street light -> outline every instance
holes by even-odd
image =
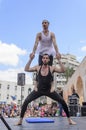
[[[30,88],[28,88],[28,96],[30,94],[32,89]],[[29,105],[31,108],[31,103]]]
[[[57,73],[55,71],[54,76],[54,84],[56,90],[57,84]],[[55,58],[54,64],[56,68],[57,63]]]

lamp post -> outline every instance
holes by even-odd
[[[57,75],[55,71],[54,76],[54,84],[56,90],[57,84]],[[54,64],[56,68],[56,64],[57,64],[55,59]]]
[[[31,92],[31,88],[28,88],[28,96]],[[29,106],[31,107],[31,103]]]
[[[21,87],[21,108],[22,106],[22,85]]]

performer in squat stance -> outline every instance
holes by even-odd
[[[55,92],[57,91],[50,92],[52,79],[52,74],[55,72],[61,73],[65,71],[65,69],[63,65],[60,60],[58,60],[60,67],[60,68],[55,67],[57,66],[50,66],[48,65],[50,58],[49,60],[49,56],[48,54],[44,54],[42,58],[43,65],[40,66],[38,65],[34,67],[31,67],[30,69],[30,64],[31,64],[33,57],[32,59],[30,55],[30,58],[25,67],[25,71],[30,72],[32,72],[37,71],[38,75],[38,78],[37,91],[33,90],[27,97],[24,102],[21,110],[20,119],[18,123],[17,124],[17,125],[21,125],[23,120],[24,114],[27,108],[28,103],[29,103],[34,100],[38,98],[39,97],[44,95],[49,97],[56,101],[57,101],[62,104],[64,110],[67,116],[69,124],[73,125],[76,124],[70,117],[67,105],[63,98],[57,93]]]

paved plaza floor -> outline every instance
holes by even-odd
[[[54,119],[54,123],[27,123],[24,118],[23,123],[21,126],[15,126],[15,125],[17,122],[19,118],[5,118],[6,122],[8,123],[12,130],[86,130],[86,117],[70,117],[78,124],[74,125],[69,125],[66,117],[54,117],[56,118],[52,117],[53,118],[49,117],[49,119]],[[7,128],[1,120],[0,121],[0,130],[8,130]]]

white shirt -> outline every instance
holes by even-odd
[[[55,51],[52,41],[51,37],[51,33],[49,32],[50,33],[46,36],[42,31],[41,34],[41,39],[39,43],[38,42],[37,53],[39,53],[39,55],[47,54],[50,55],[54,56],[55,55]]]

